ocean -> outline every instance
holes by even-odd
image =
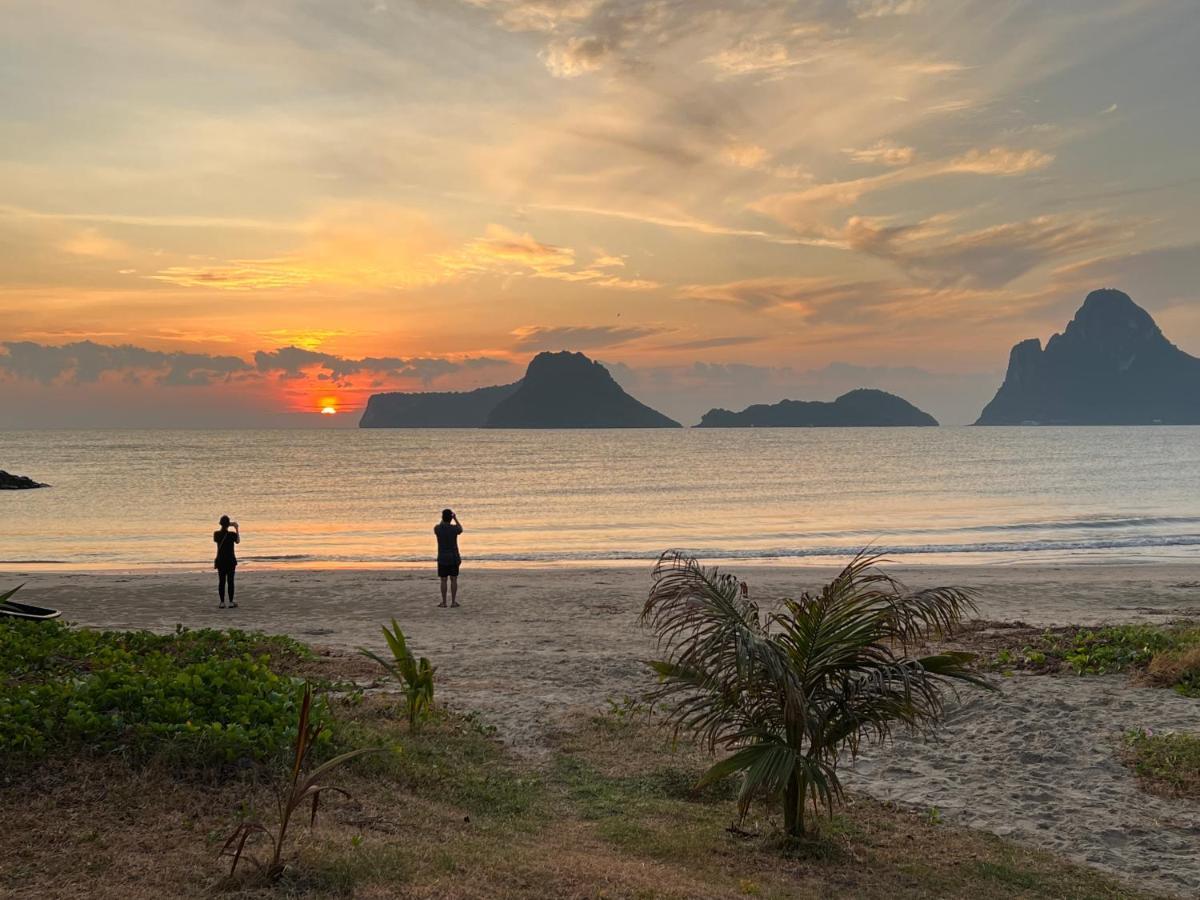
[[[0,570],[74,569],[195,570],[210,566],[217,518],[227,513],[242,524],[241,561],[257,567],[380,567],[429,565],[434,549],[433,527],[443,506],[454,507],[465,528],[461,549],[468,564],[531,565],[650,560],[669,547],[687,550],[706,559],[825,564],[869,547],[903,563],[1121,561],[1200,561],[1200,428],[964,428],[521,431],[485,430],[0,431],[0,468],[52,484],[52,489],[0,492]]]

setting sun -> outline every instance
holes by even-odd
[[[335,407],[331,406],[324,406],[321,410],[321,415],[334,415],[337,411]]]

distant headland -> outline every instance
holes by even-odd
[[[760,404],[750,406],[740,412],[733,412],[723,409],[712,409],[703,416],[697,427],[875,427],[902,426],[938,426],[937,420],[902,398],[880,390],[870,389],[857,389],[844,394],[832,402],[783,400],[773,405]]]
[[[1004,383],[976,421],[976,425],[1105,425],[1200,424],[1200,360],[1175,347],[1162,333],[1152,317],[1121,290],[1105,289],[1091,292],[1064,331],[1051,337],[1044,349],[1038,339],[1025,340],[1013,346]]]

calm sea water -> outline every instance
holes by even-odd
[[[432,527],[444,505],[456,508],[466,529],[461,545],[467,561],[512,564],[651,559],[666,547],[689,549],[706,558],[812,562],[840,558],[870,543],[903,562],[1200,559],[1200,428],[1008,428],[533,431],[461,430],[0,432],[0,467],[51,483],[50,490],[0,492],[0,569],[63,568],[202,568],[211,564],[216,519],[226,512],[243,524],[242,561],[259,566],[378,566],[427,564],[433,554]]]

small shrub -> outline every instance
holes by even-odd
[[[390,661],[364,648],[360,648],[360,653],[376,662],[404,686],[409,727],[415,731],[424,719],[432,712],[434,696],[434,679],[435,669],[424,656],[418,660],[408,648],[406,638],[394,617],[390,631],[385,625],[381,628],[394,658]]]
[[[1148,787],[1155,792],[1175,796],[1200,798],[1200,736],[1174,733],[1158,734],[1139,729],[1126,733],[1124,759]]]

